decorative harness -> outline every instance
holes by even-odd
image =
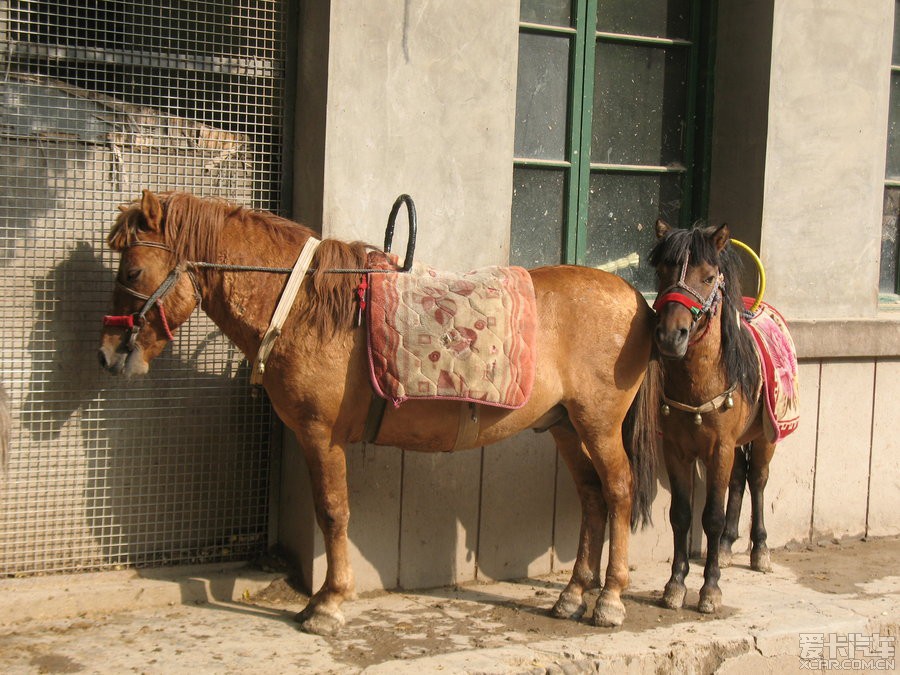
[[[659,294],[653,305],[653,309],[658,313],[667,305],[674,302],[682,305],[690,311],[692,316],[692,333],[702,317],[707,315],[707,323],[701,334],[693,338],[689,344],[695,344],[705,337],[722,301],[722,290],[724,286],[724,277],[721,272],[716,275],[711,292],[705,299],[685,282],[689,259],[689,254],[682,263],[678,281],[663,292]],[[733,394],[739,384],[735,382],[724,392],[697,407],[676,401],[663,395],[662,414],[667,417],[673,408],[694,414],[694,423],[699,426],[703,423],[702,415],[719,409],[723,404],[727,410],[734,407]]]

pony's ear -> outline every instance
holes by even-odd
[[[721,253],[730,240],[730,232],[727,224],[723,224],[714,231],[711,236],[711,240],[717,251],[717,253]]]
[[[655,227],[657,239],[662,239],[668,234],[671,229],[667,222],[661,219],[657,219]]]
[[[142,191],[141,208],[145,222],[140,225],[141,229],[147,229],[145,230],[160,233],[162,222],[162,208],[157,196],[151,191],[147,189]]]

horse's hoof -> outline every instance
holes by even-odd
[[[343,615],[339,610],[327,611],[320,606],[308,606],[303,610],[294,616],[294,620],[300,624],[300,629],[304,632],[322,636],[335,636],[345,624],[345,620]]]
[[[608,628],[621,626],[624,621],[626,613],[624,605],[619,599],[614,599],[604,598],[601,596],[596,605],[592,619],[593,625],[600,627]]]
[[[552,609],[550,611],[550,615],[556,618],[564,619],[579,620],[585,613],[587,606],[582,597],[577,597],[573,594],[563,592],[559,597]]]
[[[721,546],[719,552],[719,564],[720,568],[731,567],[733,555],[731,547],[727,547]]]
[[[720,588],[709,588],[705,586],[700,590],[700,598],[698,606],[698,612],[706,614],[710,614],[714,613],[720,609],[722,602],[722,596]]]
[[[771,557],[768,548],[754,548],[751,552],[751,558],[750,563],[751,569],[759,572],[768,573],[772,571]]]
[[[666,585],[661,602],[662,606],[674,610],[682,608],[686,593],[686,588],[683,584],[679,584],[671,581]]]

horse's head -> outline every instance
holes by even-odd
[[[108,237],[109,247],[122,253],[113,298],[113,314],[105,317],[98,357],[101,365],[109,372],[129,376],[144,374],[148,371],[150,361],[161,353],[175,329],[188,319],[198,302],[198,293],[191,272],[178,260],[166,231],[167,226],[164,208],[157,196],[145,189],[141,199],[120,208],[120,213]]]
[[[658,295],[653,307],[657,313],[655,340],[661,355],[672,358],[683,358],[692,340],[703,334],[716,312],[722,297],[723,278],[719,256],[729,241],[729,231],[726,225],[689,230],[672,228],[661,219],[655,224],[658,241],[650,256],[650,262],[656,269],[658,281]]]

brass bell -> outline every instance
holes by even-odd
[[[725,405],[726,409],[731,409],[734,407],[734,403],[733,394],[729,393],[725,401]]]
[[[661,414],[664,416],[669,416],[671,411],[670,412],[670,408],[667,403],[663,403],[661,407]]]
[[[694,419],[694,423],[698,426],[702,425],[703,421],[701,414],[699,412],[695,414]]]

